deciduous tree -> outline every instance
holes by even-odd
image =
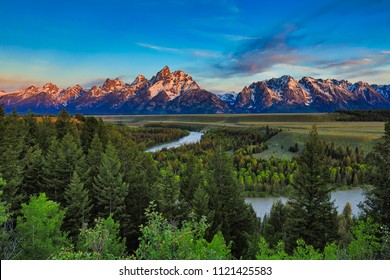
[[[32,196],[28,204],[22,203],[21,215],[17,219],[17,225],[16,229],[21,238],[21,245],[23,252],[22,258],[27,259],[48,259],[53,254],[58,253],[61,248],[67,245],[67,241],[66,234],[61,231],[61,227],[65,216],[65,211],[60,209],[60,204],[46,199],[46,195],[43,193],[38,196]]]

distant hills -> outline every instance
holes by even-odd
[[[25,113],[29,109],[36,113],[55,113],[65,107],[70,113],[99,114],[211,114],[228,113],[305,112],[330,112],[336,110],[367,109],[390,109],[390,85],[370,85],[364,82],[352,83],[345,80],[323,79],[316,79],[309,77],[304,77],[298,81],[288,75],[268,80],[255,82],[245,87],[238,93],[230,92],[223,94],[215,94],[203,89],[187,74],[180,70],[173,72],[166,66],[149,80],[140,74],[131,84],[127,84],[118,79],[108,79],[102,84],[86,89],[78,85],[64,89],[58,87],[50,82],[41,87],[31,86],[27,88],[10,92],[0,91],[0,104],[4,105],[6,111],[10,111],[16,108],[21,113]]]

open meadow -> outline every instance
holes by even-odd
[[[338,114],[333,113],[329,114],[258,114],[226,115],[126,115],[102,116],[103,120],[109,122],[120,123],[131,126],[140,126],[154,124],[187,125],[199,128],[205,131],[211,128],[222,126],[247,127],[264,127],[267,125],[272,128],[281,128],[281,132],[267,141],[270,148],[255,156],[265,158],[274,157],[288,159],[292,157],[293,153],[289,152],[288,148],[296,143],[301,150],[308,136],[308,131],[316,124],[321,139],[328,142],[333,142],[337,145],[359,147],[365,151],[369,151],[381,137],[384,131],[384,122],[347,122],[337,121]]]

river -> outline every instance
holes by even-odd
[[[357,216],[359,212],[358,204],[365,199],[362,193],[362,189],[356,188],[358,189],[344,190],[336,191],[331,194],[331,199],[335,201],[335,205],[339,213],[342,212],[347,201],[349,201],[351,205],[352,209],[352,214]],[[273,197],[269,197],[265,198],[246,198],[246,202],[252,204],[253,207],[258,217],[263,218],[264,214],[269,213],[270,210],[274,202],[281,199],[283,203],[286,203],[287,199],[286,197],[275,198]],[[182,145],[199,142],[203,134],[204,133],[198,132],[190,132],[190,134],[176,141],[156,146],[148,149],[146,152],[155,152],[164,148],[168,148],[178,147]]]
[[[363,197],[362,189],[357,188],[355,189],[347,190],[343,190],[332,192],[331,199],[335,201],[335,205],[339,213],[343,211],[345,204],[349,201],[351,205],[352,209],[352,214],[356,216],[359,214],[358,204],[364,200],[364,195]],[[263,218],[264,214],[269,214],[271,208],[274,202],[280,199],[284,203],[286,203],[287,199],[286,197],[274,198],[276,197],[269,197],[265,198],[245,198],[246,202],[252,204],[253,207],[258,217]]]
[[[160,145],[147,149],[146,152],[155,152],[164,148],[173,148],[178,147],[182,145],[199,142],[203,134],[204,133],[198,132],[190,132],[190,134],[176,141]]]

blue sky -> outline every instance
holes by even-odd
[[[298,79],[304,77],[347,79],[353,82],[361,80],[379,84],[390,84],[390,0],[377,0],[269,1],[243,0],[186,1],[182,0],[149,1],[115,0],[108,1],[96,0],[92,1],[81,0],[53,1],[39,0],[31,1],[0,0],[0,89],[10,90],[34,84],[40,86],[49,81],[63,87],[79,84],[88,87],[94,84],[100,84],[105,79],[118,77],[129,83],[140,73],[149,78],[166,65],[173,70],[183,70],[192,75],[201,87],[210,90],[231,90],[240,91],[244,86],[256,81],[288,74]]]

